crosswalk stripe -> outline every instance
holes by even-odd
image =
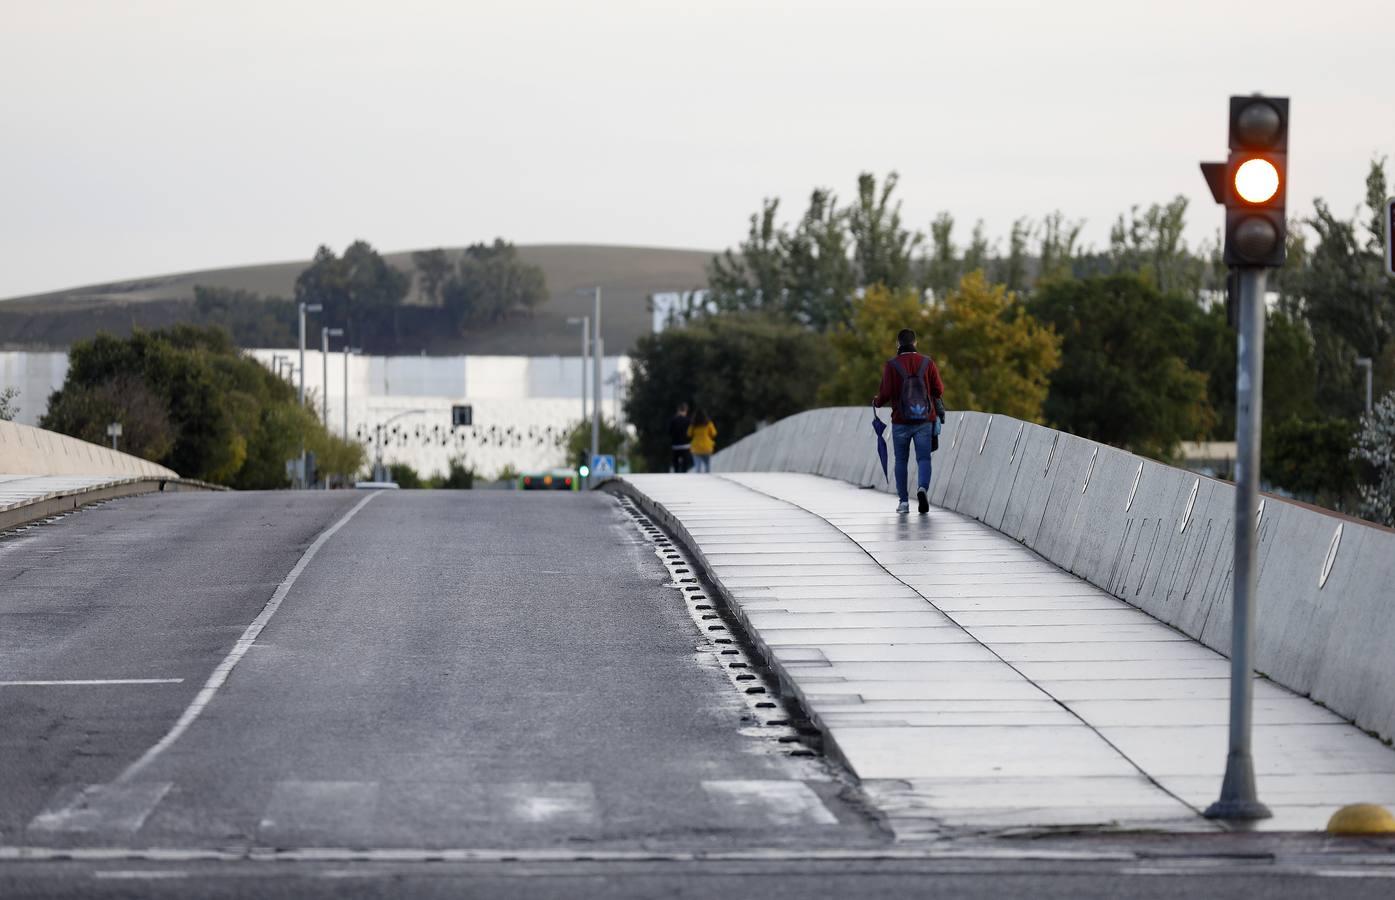
[[[130,783],[72,786],[57,793],[50,805],[29,823],[29,831],[89,833],[98,832],[135,833],[173,785],[169,782],[128,782]]]
[[[277,782],[258,826],[258,831],[267,834],[292,831],[335,832],[365,827],[371,823],[377,804],[378,782],[285,780]]]
[[[500,812],[512,821],[545,824],[599,825],[598,809],[593,786],[588,782],[518,782],[493,785],[493,790],[500,803]]]
[[[781,826],[814,825],[836,825],[838,820],[824,805],[818,795],[802,781],[782,780],[723,780],[702,782],[703,789],[714,803],[733,811],[737,815],[762,819],[762,824]]]

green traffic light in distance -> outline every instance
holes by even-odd
[[[580,477],[585,478],[589,476],[590,472],[589,466],[585,465],[581,465],[578,470]]]

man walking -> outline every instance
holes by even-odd
[[[689,408],[687,402],[680,402],[675,415],[671,419],[669,425],[672,455],[672,470],[677,473],[687,473],[692,464],[691,441],[689,433],[691,422],[689,415]]]
[[[910,446],[914,443],[918,469],[918,509],[921,514],[929,512],[928,493],[932,471],[932,446],[939,403],[944,391],[940,375],[934,361],[916,350],[916,333],[910,329],[902,329],[897,336],[898,348],[896,357],[884,364],[879,391],[873,401],[873,407],[879,407],[889,401],[892,405],[892,440],[895,457],[895,474],[899,503],[896,511],[901,514],[909,513],[908,490],[908,469]]]

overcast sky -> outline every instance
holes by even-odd
[[[793,216],[816,185],[851,196],[859,171],[900,172],[905,219],[923,231],[937,211],[948,210],[967,228],[979,217],[1000,241],[1014,217],[1059,209],[1086,222],[1086,241],[1100,246],[1119,211],[1183,194],[1192,200],[1189,235],[1194,243],[1212,235],[1220,222],[1196,163],[1225,157],[1227,95],[1259,90],[1293,97],[1290,213],[1321,195],[1346,214],[1359,202],[1368,159],[1395,152],[1395,4],[1388,0],[1226,0],[876,3],[697,0],[628,2],[216,0],[0,0],[0,297],[173,271],[309,257],[320,242],[341,248],[360,236],[387,251],[505,238],[521,243],[610,243],[716,249],[736,243],[763,196],[780,196]]]

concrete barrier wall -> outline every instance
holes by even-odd
[[[1052,562],[1225,654],[1230,649],[1234,487],[1113,448],[1009,417],[971,412],[950,412],[934,461],[931,502],[981,521],[1019,541]],[[1256,668],[1266,675],[1391,740],[1395,731],[1395,532],[1270,497],[1263,500],[1260,513]],[[876,459],[870,409],[832,408],[800,413],[756,433],[714,455],[714,472],[791,471],[815,474],[893,492]]]
[[[149,461],[67,436],[14,422],[0,421],[0,473],[22,475],[110,475],[120,477],[146,476],[157,478],[178,478],[177,473]]]

